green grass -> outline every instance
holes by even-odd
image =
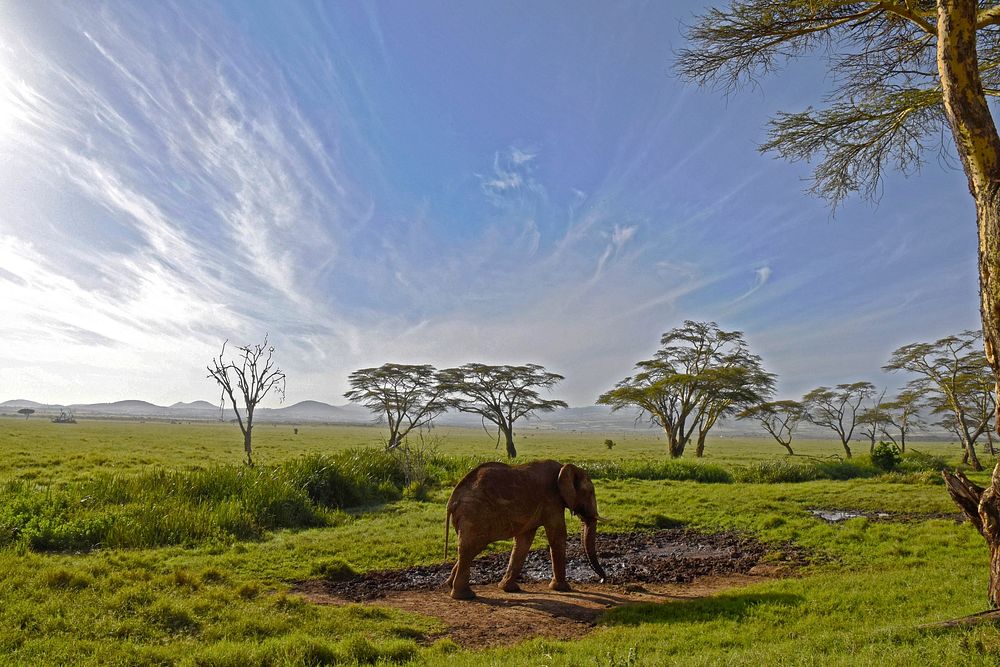
[[[149,665],[293,665],[393,663],[503,665],[932,664],[992,665],[1000,661],[1000,630],[991,627],[931,632],[916,626],[984,609],[988,556],[984,542],[969,525],[938,518],[886,524],[861,518],[831,525],[812,516],[812,508],[851,508],[909,513],[956,512],[934,470],[943,461],[916,456],[904,460],[901,472],[885,475],[860,455],[849,464],[826,460],[840,445],[816,440],[800,447],[821,460],[785,456],[767,440],[712,440],[705,461],[667,461],[654,437],[610,435],[619,444],[609,453],[602,434],[523,431],[519,445],[526,458],[549,457],[576,461],[593,472],[605,531],[647,530],[680,523],[702,530],[736,529],[754,534],[778,552],[788,542],[809,551],[811,561],[797,576],[703,598],[617,609],[607,614],[593,633],[574,643],[535,639],[517,646],[476,652],[456,649],[437,620],[371,605],[315,606],[290,593],[294,582],[313,577],[339,578],[355,572],[441,562],[443,507],[452,483],[477,462],[499,454],[482,431],[435,429],[438,456],[417,461],[414,467],[427,482],[417,491],[394,459],[356,449],[378,443],[378,429],[323,427],[261,427],[258,436],[259,465],[252,472],[238,465],[241,442],[230,425],[103,422],[55,425],[40,421],[0,420],[0,517],[22,517],[19,531],[0,550],[0,664]],[[922,443],[916,449],[955,464],[957,447]],[[25,526],[48,517],[52,544],[34,541]],[[74,543],[77,534],[105,536]],[[117,546],[106,535],[128,535]]]

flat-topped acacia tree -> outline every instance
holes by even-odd
[[[396,449],[412,430],[424,427],[447,409],[446,392],[437,381],[435,367],[425,364],[420,365],[387,363],[377,368],[365,368],[354,371],[349,377],[350,390],[343,395],[351,401],[365,406],[387,425],[389,431],[386,446],[387,451]]]
[[[244,437],[245,462],[249,466],[253,466],[252,437],[255,410],[262,400],[272,391],[282,399],[284,399],[286,376],[273,362],[274,347],[268,344],[268,335],[262,343],[237,346],[233,359],[226,359],[226,347],[228,340],[224,342],[220,355],[212,360],[207,368],[209,375],[222,388],[222,405],[228,397],[236,416],[236,420]],[[241,403],[244,411],[241,416],[240,409]]]
[[[981,348],[981,331],[965,331],[959,334],[944,337],[933,342],[921,342],[904,345],[895,350],[883,370],[890,372],[906,372],[915,376],[908,386],[920,394],[936,415],[944,415],[940,423],[958,436],[964,451],[964,460],[978,470],[983,469],[975,448],[976,440],[990,427],[993,405],[989,394],[991,385],[990,370]]]
[[[726,8],[709,8],[686,30],[691,45],[679,54],[677,66],[683,77],[700,84],[714,84],[730,90],[763,75],[771,74],[790,59],[819,52],[828,66],[833,89],[824,97],[822,106],[795,113],[779,113],[772,122],[769,139],[761,148],[791,160],[809,160],[815,164],[812,191],[835,203],[854,192],[876,198],[884,169],[913,173],[921,165],[928,148],[937,157],[948,134],[959,157],[976,210],[979,257],[980,308],[986,357],[993,374],[995,389],[1000,391],[1000,138],[987,100],[1000,94],[1000,2],[988,0],[808,0],[733,0]],[[990,602],[1000,608],[1000,461],[987,492],[962,477],[946,476],[951,494],[985,537],[991,552]]]
[[[517,455],[514,439],[514,423],[537,412],[546,412],[569,406],[562,400],[542,398],[539,390],[549,390],[565,378],[561,375],[547,371],[541,366],[536,364],[495,366],[477,363],[470,363],[459,367],[438,371],[437,379],[441,388],[448,393],[448,405],[463,412],[480,415],[484,421],[492,422],[504,438],[507,456],[514,459]]]
[[[849,443],[857,426],[860,413],[860,407],[864,401],[874,394],[876,388],[869,381],[839,384],[832,388],[823,386],[813,389],[804,395],[801,402],[805,408],[805,418],[815,425],[833,430],[837,435],[848,459],[852,457],[852,451]]]
[[[767,401],[751,405],[737,415],[738,419],[754,419],[787,451],[788,455],[795,455],[791,444],[796,428],[805,416],[805,408],[800,402],[792,400],[780,400],[778,401]]]
[[[918,384],[909,383],[890,401],[883,403],[884,419],[882,426],[882,434],[900,448],[901,452],[906,452],[906,437],[913,431],[923,429],[926,424],[920,414],[920,409],[924,402],[924,392]]]
[[[662,427],[667,437],[668,453],[671,458],[681,457],[693,435],[697,438],[696,455],[703,455],[707,434],[721,416],[736,413],[741,409],[767,400],[773,389],[775,378],[764,370],[759,357],[750,353],[741,331],[722,331],[715,322],[697,322],[689,320],[662,335],[660,347],[652,359],[636,362],[634,374],[625,378],[597,399],[597,403],[610,406],[613,411],[629,407],[637,408],[654,423]]]

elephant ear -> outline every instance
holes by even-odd
[[[560,470],[558,476],[558,486],[560,494],[565,504],[572,512],[576,511],[578,504],[578,491],[577,493],[578,480],[583,471],[576,466],[571,464],[565,464]]]

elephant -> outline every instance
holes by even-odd
[[[584,548],[591,566],[602,582],[607,578],[596,553],[596,523],[599,518],[594,487],[586,473],[575,465],[546,460],[514,466],[496,462],[481,464],[466,475],[455,488],[448,501],[445,528],[445,555],[447,559],[449,524],[453,524],[457,534],[458,558],[448,579],[451,597],[455,599],[471,599],[476,596],[469,586],[470,565],[475,556],[495,540],[514,538],[514,545],[506,572],[498,586],[507,593],[520,591],[517,581],[538,527],[544,527],[548,541],[553,574],[549,589],[559,591],[572,590],[566,580],[566,536],[565,512],[567,508],[581,519]]]

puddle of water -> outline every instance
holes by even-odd
[[[863,517],[876,518],[889,518],[890,514],[883,512],[863,513],[865,512],[842,510],[827,510],[813,509],[808,511],[815,516],[831,523],[834,523],[850,519]]]

